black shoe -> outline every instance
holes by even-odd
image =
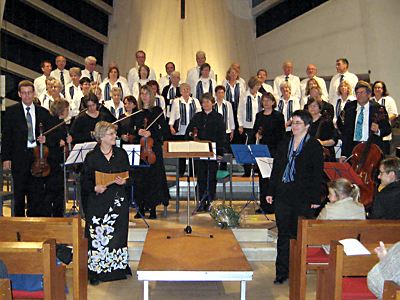
[[[258,214],[274,214],[274,210],[272,209],[262,209],[260,208],[256,210],[255,213]]]
[[[99,285],[100,284],[100,280],[96,278],[90,278],[89,281],[90,285],[95,286]]]
[[[277,276],[274,281],[273,283],[277,285],[283,284],[287,279],[288,281],[288,277],[286,276]]]
[[[255,214],[264,214],[264,211],[260,208],[259,208],[255,210]]]
[[[151,209],[150,212],[149,219],[157,219],[156,210],[155,209]]]

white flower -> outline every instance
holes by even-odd
[[[92,223],[95,224],[100,225],[99,221],[102,220],[100,218],[96,218],[94,215],[92,218]]]
[[[96,240],[95,238],[93,241],[92,239],[92,247],[95,248],[99,248],[101,245],[100,241]]]

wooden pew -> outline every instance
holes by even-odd
[[[0,279],[0,300],[12,300],[11,289],[10,280],[8,279]]]
[[[331,241],[330,245],[329,264],[326,270],[322,269],[318,270],[317,299],[324,300],[360,299],[376,299],[376,297],[368,290],[367,279],[368,272],[380,261],[376,254],[372,251],[370,255],[363,255],[347,256],[344,252],[344,247],[339,241]],[[375,243],[374,245],[370,245],[369,250],[372,250],[376,245]]]
[[[397,285],[395,282],[391,281],[385,281],[384,285],[383,300],[400,300],[400,285]]]
[[[9,274],[43,274],[43,291],[45,300],[66,300],[65,291],[65,266],[56,264],[56,244],[54,239],[41,242],[0,242],[0,258],[6,266]]]
[[[88,249],[87,240],[84,236],[84,230],[80,216],[71,218],[34,218],[12,217],[4,217],[0,218],[0,241],[11,241],[34,242],[42,241],[48,239],[55,239],[58,244],[65,244],[72,245],[73,249],[73,300],[87,300],[88,271],[87,267],[88,259]]]
[[[289,281],[290,286],[289,293],[289,299],[294,300],[304,300],[306,292],[306,274],[308,270],[316,270],[326,268],[328,261],[328,257],[319,246],[325,244],[329,244],[331,240],[338,240],[348,238],[357,238],[363,243],[378,244],[381,240],[387,243],[394,243],[400,240],[400,222],[395,220],[311,220],[299,218],[298,227],[297,240],[290,240],[290,258]],[[313,263],[308,263],[312,257],[310,254],[312,250],[318,254],[313,256],[318,258]],[[317,248],[312,248],[309,246],[317,246]]]

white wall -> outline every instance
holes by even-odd
[[[400,42],[400,0],[331,0],[311,11],[256,39],[257,65],[266,67],[269,71],[271,78],[281,73],[281,63],[288,58],[294,62],[295,74],[304,77],[306,65],[311,62],[317,65],[320,75],[329,76],[335,74],[335,60],[340,57],[346,57],[350,62],[350,71],[356,73],[366,73],[371,69],[371,81],[382,80],[386,82],[389,92],[395,99],[400,109],[400,61],[398,57]]]
[[[170,61],[175,62],[177,70],[181,71],[181,77],[185,79],[187,70],[196,65],[195,56],[196,51],[201,50],[205,51],[207,55],[207,60],[218,76],[218,82],[221,82],[231,62],[241,62],[241,76],[247,79],[249,75],[255,68],[255,37],[252,19],[248,0],[186,0],[186,19],[180,20],[180,0],[119,0],[114,2],[114,12],[109,25],[109,44],[106,48],[104,56],[104,66],[114,59],[118,63],[122,74],[126,74],[135,62],[134,56],[137,49],[143,49],[147,55],[146,63],[156,70],[158,77],[160,73],[165,74],[165,62]]]

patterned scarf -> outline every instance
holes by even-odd
[[[305,143],[309,140],[310,136],[311,135],[307,134],[306,135],[302,140],[299,145],[296,151],[294,149],[294,137],[291,138],[287,155],[288,161],[282,178],[282,182],[286,183],[293,182],[296,173],[295,168],[295,164],[297,156],[301,153],[302,150]]]
[[[188,123],[186,112],[186,106],[184,103],[180,102],[180,115],[181,125],[187,125]],[[193,101],[188,105],[190,106],[189,117],[189,121],[190,121],[196,112],[196,107],[194,101]]]

